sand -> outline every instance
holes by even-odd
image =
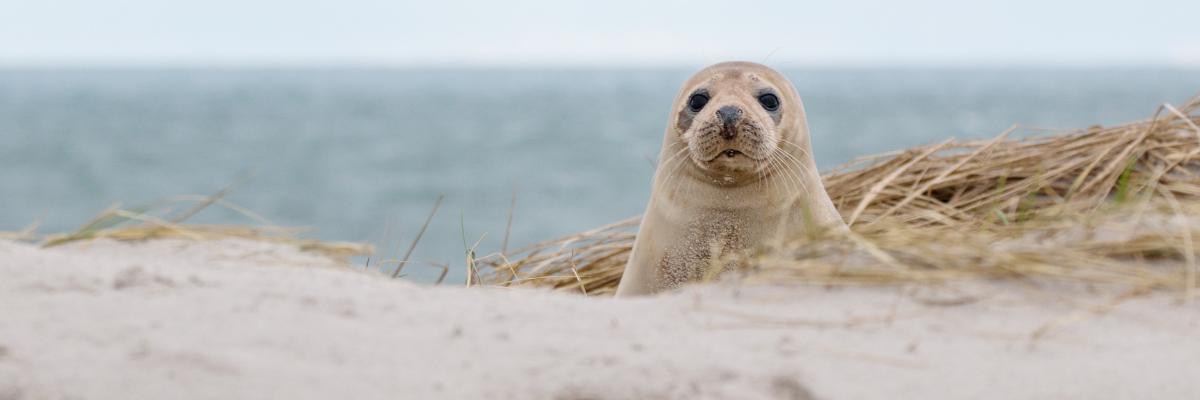
[[[592,298],[524,289],[431,287],[390,279],[283,246],[247,241],[197,242],[162,240],[135,244],[99,241],[46,249],[6,240],[0,245],[0,399],[118,399],[341,398],[372,399],[862,399],[901,398],[1043,399],[1197,398],[1200,387],[1200,301],[1182,303],[1168,293],[1142,296],[1105,310],[1119,290],[995,282],[960,287],[975,299],[964,302],[961,294],[900,287],[696,287],[656,297],[627,300]]]

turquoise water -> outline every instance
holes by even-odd
[[[579,231],[642,212],[670,104],[688,70],[161,70],[105,70],[0,70],[0,230],[15,230],[40,220],[42,232],[69,231],[115,202],[134,205],[183,194],[209,194],[251,173],[252,178],[228,197],[280,225],[314,227],[313,237],[376,243],[389,256],[407,246],[439,193],[447,197],[415,255],[415,259],[453,262],[452,279],[462,278],[461,217],[469,243],[486,233],[479,252],[499,250],[513,189],[517,191],[512,246]],[[1063,128],[1116,123],[1148,117],[1161,101],[1182,102],[1200,90],[1200,70],[929,70],[786,70],[806,102],[818,162],[824,169],[858,156],[944,140],[991,136],[1018,122],[1029,126]],[[203,222],[246,222],[235,214],[212,209],[199,217]],[[418,280],[437,275],[432,268],[418,266],[407,269]]]

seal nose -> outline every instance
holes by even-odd
[[[723,127],[721,134],[725,139],[731,139],[736,136],[736,130],[735,126],[742,114],[742,110],[736,106],[728,105],[719,108],[716,112],[717,117],[721,120]]]

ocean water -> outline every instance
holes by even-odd
[[[16,230],[38,221],[40,233],[72,230],[112,204],[137,205],[185,194],[209,194],[247,176],[251,177],[227,198],[280,225],[313,227],[312,237],[375,243],[384,257],[394,257],[408,246],[439,193],[447,197],[413,258],[452,263],[451,279],[462,279],[464,244],[479,241],[480,254],[500,250],[513,191],[517,193],[510,247],[580,231],[640,213],[647,199],[654,165],[672,99],[690,70],[565,70],[77,69],[0,70],[0,230]],[[1013,124],[1061,129],[1122,122],[1149,117],[1161,102],[1181,103],[1200,90],[1200,71],[1161,69],[1081,70],[858,70],[785,70],[805,100],[818,164],[825,169],[859,156],[945,140],[993,136]],[[212,208],[197,217],[200,222],[248,222],[235,213]],[[429,280],[438,270],[417,264],[404,270],[415,280]]]

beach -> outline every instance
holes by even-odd
[[[644,399],[1095,398],[1189,398],[1200,389],[1200,343],[1193,338],[1200,326],[1200,301],[1181,301],[1177,293],[1125,293],[1122,288],[1046,282],[976,281],[941,289],[907,284],[845,287],[701,285],[653,297],[612,299],[526,288],[429,286],[394,279],[288,245],[245,240],[161,240],[134,242],[84,241],[48,248],[12,241],[0,241],[0,399],[99,398],[351,398]]]
[[[213,399],[613,400],[1082,399],[1200,399],[1200,29],[1194,28],[1200,1],[1100,2],[649,2],[645,1],[285,2],[128,0],[119,3],[31,1],[6,3],[0,28],[0,400]]]

